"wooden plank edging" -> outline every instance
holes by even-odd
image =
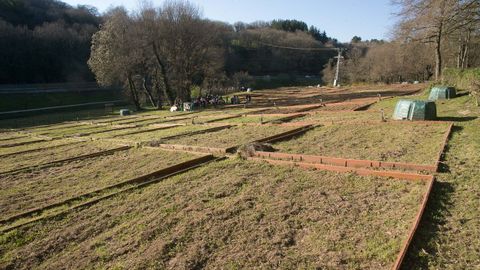
[[[424,212],[434,184],[436,179],[432,176],[429,177],[431,178],[427,180],[427,190],[423,197],[422,202],[420,206],[416,216],[409,231],[407,238],[404,242],[395,262],[392,268],[394,270],[399,270],[402,264],[407,253],[411,243],[420,223]]]
[[[4,145],[0,145],[0,148],[9,148],[13,147],[26,145],[30,144],[34,144],[36,143],[50,141],[46,139],[36,139],[38,140],[34,140],[25,142],[13,143]]]
[[[178,126],[176,125],[172,125],[170,126],[165,126],[151,129],[145,130],[135,131],[133,132],[116,135],[109,137],[110,138],[115,138],[119,137],[132,135],[144,133],[152,132],[156,131],[161,130],[172,128]]]
[[[384,168],[403,169],[419,171],[426,171],[435,172],[437,167],[434,165],[426,165],[409,163],[395,162],[382,161],[368,160],[352,159],[323,156],[312,155],[296,154],[276,152],[269,152],[255,151],[255,157],[264,158],[277,159],[289,161],[296,161],[319,164],[326,164],[338,166],[357,168],[361,167],[374,168]]]
[[[282,140],[288,139],[303,133],[316,127],[317,126],[310,125],[306,125],[308,126],[303,126],[281,133],[277,134],[264,138],[256,140],[252,142],[257,142],[270,143]]]
[[[417,174],[413,173],[409,173],[393,171],[380,171],[368,169],[339,166],[311,163],[280,160],[266,159],[253,157],[249,157],[248,160],[261,161],[276,165],[284,165],[297,166],[303,168],[307,168],[346,173],[355,173],[362,176],[366,176],[389,177],[399,179],[414,181],[418,181],[419,180],[424,181],[430,179],[430,175]]]
[[[3,158],[15,155],[30,153],[35,152],[52,149],[61,147],[69,145],[78,144],[84,142],[82,141],[75,141],[73,142],[68,142],[68,143],[51,146],[47,146],[47,147],[31,149],[27,150],[8,153],[0,155],[0,158]]]
[[[220,154],[225,155],[223,154],[231,153],[235,151],[237,147],[217,148],[213,147],[209,147],[195,146],[189,145],[167,144],[159,144],[154,147],[157,147],[170,150],[189,152],[204,153]]]
[[[439,172],[442,158],[447,146],[449,138],[453,129],[454,124],[452,121],[444,134],[442,146],[440,148],[439,152],[437,156],[436,167],[436,172]]]

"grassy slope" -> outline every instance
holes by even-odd
[[[437,102],[437,111],[440,120],[455,121],[455,127],[449,142],[445,158],[445,167],[443,172],[437,175],[437,181],[433,188],[432,193],[424,217],[415,237],[403,268],[408,269],[480,269],[480,211],[480,166],[480,118],[480,108],[474,106],[473,98],[466,96],[462,96],[452,100]],[[392,115],[394,106],[400,98],[395,98],[373,105],[371,110],[385,109],[388,115]],[[425,92],[414,99],[426,99],[429,93]]]
[[[467,96],[463,96],[450,101],[437,104],[440,117],[456,121],[455,128],[449,143],[445,158],[446,167],[443,173],[438,174],[437,182],[434,186],[425,214],[407,258],[404,269],[480,269],[480,166],[480,119],[473,119],[480,116],[480,108],[474,107],[472,99]]]

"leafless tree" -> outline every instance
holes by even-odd
[[[193,84],[200,85],[206,77],[215,75],[223,67],[223,55],[224,41],[220,38],[222,31],[226,28],[225,24],[213,22],[202,18],[198,8],[187,1],[166,1],[162,7],[156,8],[147,2],[143,2],[140,9],[132,14],[128,14],[124,9],[120,8],[113,9],[106,17],[106,21],[99,32],[93,36],[92,52],[89,64],[99,83],[105,85],[122,83],[128,91],[136,106],[140,107],[142,97],[148,101],[153,107],[160,108],[163,100],[171,104],[178,98],[184,101],[190,100],[190,92]]]
[[[479,14],[479,0],[394,0],[393,2],[400,6],[401,10],[398,14],[400,21],[397,28],[397,35],[408,41],[415,41],[427,43],[431,43],[434,45],[435,59],[435,80],[440,78],[443,65],[442,51],[444,43],[454,33],[459,31],[468,33],[472,25],[477,24],[480,19]],[[463,61],[466,49],[462,47],[461,52]]]

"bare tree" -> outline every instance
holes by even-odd
[[[175,86],[175,96],[184,101],[190,99],[190,90],[194,79],[204,77],[213,66],[221,67],[222,63],[221,57],[223,48],[219,41],[219,34],[220,29],[217,24],[207,20],[202,19],[199,9],[195,6],[186,1],[166,1],[162,7],[159,15],[158,26],[158,37],[154,44],[155,55],[158,63],[168,80],[168,84]]]
[[[198,8],[186,1],[168,1],[160,8],[156,8],[144,1],[141,9],[130,16],[123,8],[116,8],[107,15],[106,22],[98,33],[93,36],[92,51],[89,65],[100,84],[107,85],[118,83],[123,83],[138,109],[143,98],[154,107],[160,108],[163,100],[171,104],[178,98],[184,101],[189,100],[192,84],[201,85],[205,77],[212,76],[223,67],[223,54],[224,42],[219,35],[226,25],[209,21],[201,18]]]
[[[401,19],[398,25],[397,34],[407,40],[434,44],[435,60],[435,80],[440,78],[443,65],[442,51],[445,40],[454,32],[467,27],[473,23],[478,22],[479,18],[478,12],[479,10],[479,4],[478,0],[394,0],[393,2],[401,7],[401,11],[397,14]]]

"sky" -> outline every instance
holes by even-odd
[[[275,19],[295,19],[303,21],[310,25],[314,25],[322,31],[326,31],[327,35],[337,39],[342,42],[349,42],[353,36],[360,36],[363,40],[372,39],[388,39],[390,30],[395,22],[394,9],[390,4],[390,0],[190,0],[190,2],[198,5],[202,11],[205,18],[232,23],[239,21],[250,23],[256,21],[269,21]],[[123,5],[130,10],[139,7],[139,0],[62,0],[67,3],[74,6],[80,4],[96,6],[101,13],[113,6]],[[155,6],[160,6],[164,0],[151,0]]]

